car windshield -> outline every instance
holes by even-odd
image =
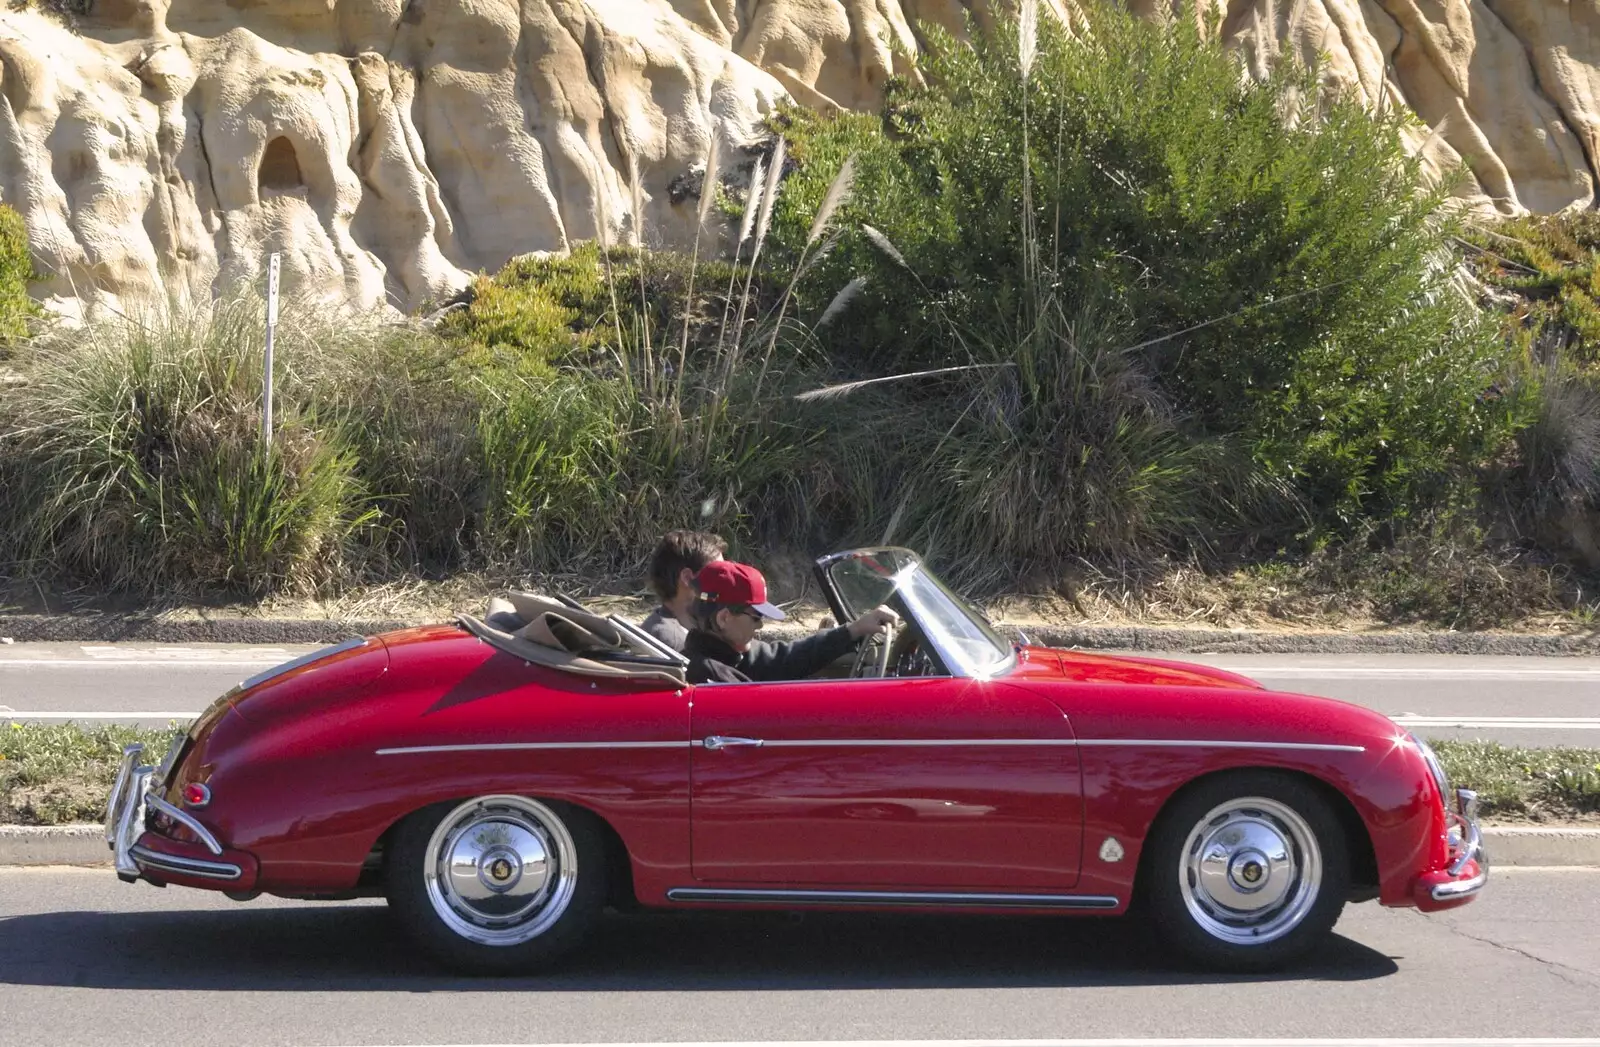
[[[895,606],[914,618],[953,674],[972,677],[992,677],[1009,668],[1015,658],[1012,646],[974,609],[945,585],[908,549],[874,549],[842,554],[826,569],[847,614],[853,617],[882,604]]]

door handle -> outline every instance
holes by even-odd
[[[752,747],[760,747],[764,744],[762,739],[715,735],[704,738],[703,745],[705,749],[715,751],[731,747],[745,746]]]

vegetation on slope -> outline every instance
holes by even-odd
[[[1585,531],[1600,493],[1600,395],[1592,383],[1593,235],[1582,222],[1461,230],[1404,149],[1396,120],[1318,98],[1314,69],[1252,82],[1183,22],[1154,27],[1107,6],[1076,40],[1042,24],[1030,38],[1008,23],[969,47],[933,33],[925,86],[892,83],[878,115],[779,113],[774,143],[737,157],[708,157],[702,240],[689,256],[597,245],[487,274],[432,327],[333,315],[311,303],[288,303],[279,335],[278,438],[260,443],[260,303],[247,296],[189,314],[34,337],[18,384],[0,399],[0,559],[16,575],[148,595],[322,591],[403,574],[493,568],[591,579],[633,574],[657,533],[677,525],[717,528],[760,561],[852,543],[892,540],[926,549],[949,576],[981,593],[1153,587],[1191,566],[1301,612],[1359,597],[1372,617],[1461,627],[1506,624],[1532,611],[1584,611],[1599,553]],[[1471,244],[1481,280],[1518,296],[1503,316],[1479,308],[1459,263],[1458,244]]]

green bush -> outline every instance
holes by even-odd
[[[1187,440],[1241,440],[1269,487],[1293,494],[1246,530],[1275,545],[1306,534],[1347,534],[1362,520],[1402,518],[1440,500],[1503,441],[1513,423],[1502,403],[1483,394],[1501,371],[1501,344],[1454,290],[1441,190],[1428,192],[1403,144],[1399,119],[1376,118],[1352,103],[1320,100],[1315,70],[1281,69],[1264,83],[1242,77],[1235,58],[1201,38],[1186,18],[1154,25],[1102,4],[1089,9],[1090,31],[1073,40],[1050,24],[1041,25],[1036,65],[1024,90],[1014,27],[961,46],[934,31],[925,87],[892,84],[881,116],[824,118],[789,110],[775,124],[794,139],[797,163],[775,221],[774,259],[792,262],[838,160],[857,155],[857,185],[838,225],[850,231],[802,283],[810,316],[846,281],[865,275],[868,288],[823,341],[857,376],[994,361],[993,350],[1021,345],[1056,302],[1070,316],[1097,302],[1131,319],[1127,345]],[[864,226],[887,235],[874,243]]]
[[[101,326],[88,339],[62,339],[40,346],[28,381],[6,405],[8,468],[17,476],[0,497],[7,557],[41,569],[155,596],[213,588],[261,594],[283,587],[314,588],[334,579],[344,562],[344,543],[372,517],[356,475],[356,459],[307,398],[295,394],[294,358],[314,358],[315,345],[296,339],[294,325],[285,325],[282,354],[286,375],[276,409],[275,441],[267,448],[260,441],[262,332],[259,302],[226,301],[203,313]]]
[[[19,340],[30,335],[29,320],[36,314],[36,307],[28,293],[28,283],[33,274],[26,231],[21,215],[0,203],[0,353],[4,353]]]
[[[556,366],[578,367],[605,364],[623,344],[677,347],[680,341],[691,260],[672,251],[644,252],[617,247],[604,254],[592,243],[578,246],[569,256],[515,259],[492,277],[482,276],[474,283],[469,304],[444,315],[438,333],[466,345],[466,363],[548,379]],[[691,312],[690,348],[702,351],[715,343],[720,328],[722,299],[718,294],[734,271],[729,264],[712,260],[698,261],[696,301],[687,305]],[[757,307],[770,306],[772,294],[759,282],[755,289]]]
[[[579,317],[568,321],[588,343],[532,365],[525,344],[476,340],[519,322],[514,308],[493,325],[453,327],[447,337],[299,302],[284,305],[276,344],[275,441],[264,453],[259,439],[262,332],[261,302],[247,297],[196,313],[55,332],[25,364],[23,381],[0,405],[0,561],[29,573],[151,596],[304,590],[407,570],[437,571],[472,565],[603,577],[634,570],[663,527],[693,525],[752,532],[762,519],[805,520],[794,477],[814,436],[783,394],[797,388],[788,358],[769,369],[766,395],[754,395],[757,374],[723,370],[716,338],[722,305],[707,294],[690,317],[691,346],[685,373],[675,377],[678,330],[655,329],[653,357],[641,352],[643,327]],[[685,268],[669,257],[614,263],[604,288],[618,273],[672,287]],[[550,269],[527,276],[519,265],[496,282],[549,297]],[[633,317],[665,306],[636,296]],[[699,274],[730,279],[732,268],[711,264]]]
[[[1469,226],[1463,233],[1478,275],[1510,299],[1502,305],[1509,332],[1517,343],[1546,355],[1558,351],[1573,362],[1590,368],[1600,363],[1600,214],[1585,212],[1550,216],[1540,216]]]

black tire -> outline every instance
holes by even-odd
[[[386,898],[405,931],[435,959],[452,970],[477,974],[522,974],[546,969],[585,938],[608,898],[605,840],[593,815],[566,805],[501,794],[430,806],[407,817],[396,829],[386,865]],[[443,857],[452,851],[473,861],[452,867]]]
[[[1350,877],[1349,845],[1340,819],[1316,786],[1292,775],[1263,771],[1240,771],[1205,781],[1180,796],[1161,816],[1142,859],[1141,883],[1145,913],[1159,935],[1189,960],[1209,969],[1244,972],[1281,968],[1301,959],[1328,939],[1347,899]]]

